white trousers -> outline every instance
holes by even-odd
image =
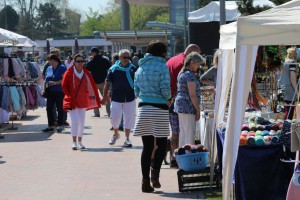
[[[179,147],[181,147],[185,145],[186,144],[195,144],[195,143],[196,123],[194,114],[188,114],[178,113],[179,121],[179,126],[180,130],[179,137]]]
[[[84,126],[85,122],[86,109],[84,108],[78,108],[74,109],[69,111],[69,112],[71,119],[71,134],[74,138],[76,136],[78,137],[82,137],[83,135]]]
[[[122,115],[123,113],[124,123],[124,128],[127,129],[133,129],[135,124],[136,112],[136,100],[133,101],[124,103],[120,103],[112,101],[111,104],[111,113],[110,117],[112,126],[114,129],[120,128],[119,127],[121,120]]]

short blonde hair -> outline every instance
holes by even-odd
[[[288,48],[287,50],[287,54],[285,60],[290,60],[297,61],[297,56],[298,58],[297,53],[297,52],[295,48]]]

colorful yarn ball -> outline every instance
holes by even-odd
[[[246,137],[241,136],[240,139],[239,143],[242,147],[242,145],[246,145],[247,144],[247,140]]]
[[[243,124],[242,127],[242,129],[240,130],[245,131],[250,131],[250,129],[248,125],[249,124]]]
[[[268,136],[269,135],[269,131],[265,130],[263,131],[262,132],[263,137],[264,136]]]
[[[254,123],[250,123],[252,124],[249,124],[250,131],[256,131],[256,125]]]
[[[270,137],[271,136],[272,136],[276,135],[276,131],[272,130],[269,132]]]
[[[265,130],[265,126],[263,125],[258,125],[257,124],[256,129],[261,131]]]
[[[256,131],[255,134],[255,136],[262,136],[263,135],[262,131]]]
[[[271,125],[267,125],[265,126],[265,130],[266,130],[270,131],[272,127]]]
[[[263,139],[265,145],[270,145],[271,143],[271,136],[264,136]]]
[[[264,140],[262,136],[256,136],[255,139],[255,145],[259,146],[263,146],[264,144]]]
[[[265,119],[262,117],[256,117],[255,119],[255,123],[258,124],[262,125],[265,124]]]
[[[255,132],[254,131],[250,131],[248,134],[248,136],[253,136],[254,137],[255,136]]]
[[[255,137],[253,136],[247,136],[247,144],[250,145],[255,145]]]
[[[274,144],[278,144],[279,142],[279,138],[276,136],[272,136],[271,139],[271,143]]]
[[[242,135],[240,136],[247,137],[248,133],[247,131],[242,131],[241,134]]]

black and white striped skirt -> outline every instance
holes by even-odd
[[[138,111],[134,128],[133,133],[134,136],[149,136],[151,135],[155,137],[168,137],[170,133],[169,124],[169,112],[168,110],[164,110],[153,106],[147,105],[146,106],[142,106],[138,108]]]

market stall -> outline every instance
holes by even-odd
[[[252,79],[255,63],[257,51],[259,45],[291,45],[300,44],[300,19],[294,16],[300,16],[300,0],[295,0],[269,10],[253,15],[239,18],[236,24],[226,25],[221,27],[220,47],[222,50],[222,55],[223,61],[227,60],[230,64],[223,62],[222,67],[232,70],[232,80],[230,102],[226,128],[227,132],[224,143],[223,166],[223,199],[229,199],[232,187],[232,179],[234,172],[238,153],[241,128],[244,117],[244,113]],[[224,96],[219,99],[221,109],[224,108]],[[217,127],[220,124],[224,116],[218,116],[218,120]],[[225,56],[225,54],[230,54],[234,55],[234,48],[237,56]],[[230,83],[221,86],[228,88]],[[236,35],[232,34],[236,31]],[[236,29],[232,28],[236,26]]]

